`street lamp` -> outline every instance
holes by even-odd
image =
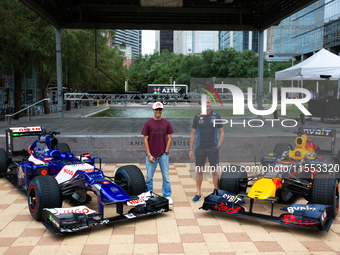
[[[170,84],[172,84],[173,78],[173,77],[168,78],[170,79]]]
[[[216,77],[213,77],[213,87],[215,87]]]

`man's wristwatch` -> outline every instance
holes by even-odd
[[[221,146],[217,145],[217,148],[220,149],[220,147]]]
[[[169,152],[165,152],[166,155],[169,155]]]
[[[150,157],[151,156],[151,152],[150,154],[146,157]]]

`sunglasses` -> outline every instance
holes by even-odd
[[[159,109],[153,109],[156,111],[163,111],[163,109],[161,108],[157,108]]]

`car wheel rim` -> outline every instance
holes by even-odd
[[[30,189],[29,194],[29,207],[32,212],[36,211],[37,205],[37,194],[36,190],[34,186],[33,185]]]

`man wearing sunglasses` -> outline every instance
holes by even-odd
[[[141,133],[144,137],[144,144],[146,152],[146,167],[147,171],[146,182],[147,188],[146,192],[153,191],[153,178],[157,165],[159,164],[163,179],[163,183],[162,188],[163,196],[169,200],[169,204],[173,204],[172,198],[170,197],[172,193],[170,181],[169,176],[169,152],[171,144],[171,135],[173,132],[171,125],[168,121],[162,118],[163,104],[159,102],[153,103],[153,109],[154,117],[145,123]]]

